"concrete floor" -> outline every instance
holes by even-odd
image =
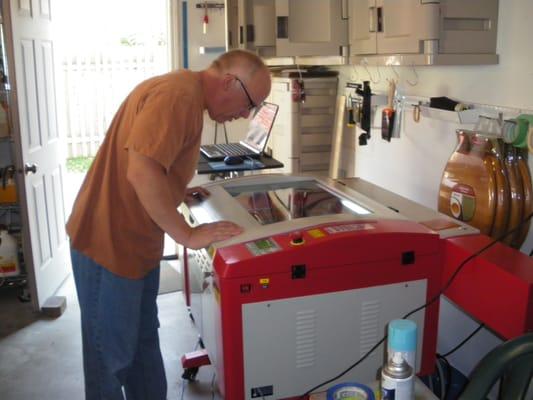
[[[81,347],[80,314],[73,280],[70,276],[56,295],[67,297],[67,308],[64,314],[56,319],[46,319],[33,312],[31,304],[19,301],[20,288],[0,288],[0,400],[31,400],[36,399],[73,400],[84,399]],[[197,342],[197,331],[189,317],[181,291],[158,296],[159,317],[161,325],[159,333],[167,377],[169,400],[182,400],[220,399],[219,394],[212,392],[214,373],[211,367],[202,367],[194,384],[182,381],[181,355],[195,349]],[[68,173],[64,176],[66,183],[64,193],[66,215],[70,214],[72,204],[85,175],[81,173]],[[175,243],[165,237],[165,254],[171,254],[175,249]],[[200,177],[193,183],[197,185],[204,182],[205,178]],[[169,275],[162,270],[162,278]],[[169,285],[163,281],[162,289]]]
[[[5,400],[31,400],[36,399],[73,400],[84,399],[79,312],[73,280],[70,276],[57,294],[67,297],[67,308],[64,314],[56,319],[47,319],[40,317],[32,312],[30,303],[21,303],[17,297],[18,291],[8,288],[0,289],[0,399]],[[161,346],[167,375],[169,400],[189,399],[194,400],[220,398],[212,389],[213,371],[212,367],[202,367],[197,377],[197,382],[184,384],[181,378],[182,370],[180,360],[182,354],[194,349],[197,342],[197,332],[187,312],[181,291],[162,295],[158,298]]]

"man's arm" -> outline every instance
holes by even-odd
[[[222,221],[209,224],[205,224],[195,228],[191,228],[177,211],[174,202],[168,183],[164,168],[154,160],[135,151],[130,148],[128,158],[127,179],[133,187],[141,203],[154,222],[177,242],[189,248],[195,249],[205,247],[213,242],[227,239],[242,232],[242,228],[235,224],[228,221]]]

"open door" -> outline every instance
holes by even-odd
[[[64,226],[65,219],[62,190],[63,167],[60,155],[60,141],[58,129],[54,75],[54,47],[51,33],[53,12],[52,0],[3,0],[2,5],[2,15],[6,30],[6,42],[11,90],[11,104],[16,165],[19,171],[17,185],[19,193],[23,232],[23,248],[25,264],[29,277],[30,291],[35,310],[39,310],[48,297],[52,296],[68,275],[70,270],[69,246]]]

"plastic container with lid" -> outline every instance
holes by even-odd
[[[0,278],[11,277],[19,275],[20,269],[18,258],[18,246],[16,240],[9,234],[7,230],[3,229],[0,232]]]

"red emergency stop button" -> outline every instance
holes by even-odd
[[[294,246],[296,246],[301,245],[305,243],[305,241],[301,232],[294,232],[290,234],[291,239],[290,244]]]

